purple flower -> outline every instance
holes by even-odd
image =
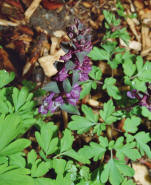
[[[40,106],[38,111],[40,112],[38,113],[47,114],[49,110],[50,111],[52,112],[52,113],[56,111],[56,109],[64,103],[64,102],[61,96],[58,97],[54,99],[53,98],[55,94],[56,93],[51,93],[50,95],[45,98],[43,104]]]
[[[127,96],[132,99],[135,99],[137,94],[137,90],[133,89],[135,90],[129,91],[127,92]]]
[[[150,87],[149,89],[150,84],[148,83],[146,83],[147,88],[147,92],[146,93],[135,90],[129,91],[127,92],[127,96],[132,99],[136,99],[135,98],[138,100],[138,104],[141,106],[145,106],[149,111],[151,111],[151,107],[150,94]]]
[[[76,47],[77,48],[74,52],[74,53],[83,52],[84,52],[84,51],[89,53],[92,49],[92,45],[90,41],[84,43],[82,42],[75,42],[74,44]]]
[[[60,72],[59,72],[55,78],[55,80],[60,81],[64,81],[68,76],[68,72],[65,67],[63,67]]]
[[[69,50],[65,55],[60,57],[60,60],[68,61],[72,56],[72,50]]]
[[[86,56],[85,55],[83,63],[81,63],[78,61],[76,61],[76,65],[75,69],[79,70],[79,76],[80,74],[79,80],[81,81],[85,81],[89,79],[88,75],[91,70],[91,66],[90,59]]]
[[[54,99],[53,104],[51,108],[49,110],[51,109],[52,112],[55,112],[56,109],[61,106],[64,102],[63,98],[61,97],[63,96],[58,96],[58,97]]]
[[[68,93],[66,93],[66,95],[68,103],[69,103],[75,106],[76,105],[78,100],[79,100],[80,96],[81,87],[77,84],[75,84],[72,88],[72,90]]]

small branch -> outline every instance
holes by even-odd
[[[103,82],[97,81],[95,82],[98,84],[104,85],[103,84]]]
[[[131,77],[130,76],[130,80],[134,79],[134,78],[138,77],[138,74],[135,75]]]
[[[118,132],[122,133],[124,132],[116,128],[111,128],[114,130]]]
[[[33,2],[31,4],[25,12],[25,17],[26,21],[29,21],[30,18],[35,11],[38,7],[40,3],[42,0],[33,0]]]
[[[20,23],[16,23],[2,19],[0,19],[0,25],[5,26],[18,26],[19,24]]]

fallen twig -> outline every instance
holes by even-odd
[[[19,24],[20,23],[16,23],[2,19],[0,19],[0,25],[5,26],[18,26]]]
[[[29,7],[25,12],[25,20],[28,21],[29,21],[30,18],[39,5],[42,0],[33,0],[33,1]]]

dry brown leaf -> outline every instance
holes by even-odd
[[[130,41],[128,46],[130,47],[128,48],[138,51],[142,50],[141,49],[141,43],[137,41]]]
[[[123,45],[126,49],[131,50],[132,49],[136,51],[140,51],[141,49],[141,43],[137,41],[129,41],[128,45],[126,45],[124,41],[120,39],[120,43],[122,47]]]
[[[43,69],[46,76],[50,77],[54,75],[58,72],[54,65],[55,60],[56,61],[60,61],[61,62],[59,59],[61,58],[59,57],[65,55],[65,52],[61,49],[59,49],[59,50],[54,53],[56,54],[45,56],[44,56],[38,59],[38,60],[40,64]]]
[[[142,21],[142,23],[150,27],[151,27],[151,10],[147,8],[144,9],[139,11],[139,15]]]
[[[60,38],[67,35],[66,34],[63,30],[58,30],[54,32],[53,31],[53,35],[56,37]]]
[[[89,22],[93,29],[98,29],[99,27],[99,25],[95,22],[93,20],[89,19]]]
[[[150,51],[151,53],[151,48],[148,48],[146,49],[141,52],[141,56],[143,57],[149,55]]]
[[[55,51],[59,46],[59,39],[56,37],[51,37],[52,44],[50,50],[50,54],[52,54],[52,56],[55,52]]]
[[[150,31],[148,27],[143,25],[142,28],[141,32],[142,36],[142,44],[143,50],[147,49],[151,47],[151,41],[149,35],[150,32],[148,31]]]
[[[50,55],[46,56],[45,56],[38,59],[38,60],[40,64],[43,69],[46,76],[50,77],[56,74],[57,72],[57,70],[54,65],[55,59],[55,57]]]
[[[85,1],[81,3],[83,4],[82,5],[87,8],[91,8],[92,7],[92,3],[90,2]]]
[[[4,49],[0,48],[0,69],[6,69],[8,71],[12,71],[16,72],[15,68],[14,67],[9,59],[8,55],[6,51]]]
[[[45,9],[52,10],[61,9],[63,7],[63,3],[55,2],[56,1],[52,2],[48,0],[43,0],[42,3],[42,4]]]
[[[130,19],[128,16],[126,20],[131,30],[135,36],[138,41],[140,42],[141,38],[139,34],[138,34],[136,30],[136,26],[134,22],[131,18]]]
[[[59,30],[55,32],[54,33],[55,36],[53,36],[51,37],[51,41],[52,43],[50,49],[50,55],[44,56],[38,59],[38,60],[40,64],[43,69],[46,76],[50,77],[54,75],[58,72],[54,65],[55,61],[57,61],[64,62],[60,60],[60,57],[66,54],[65,53],[61,48],[58,50],[60,43],[62,37],[66,35],[65,31]]]
[[[139,11],[139,16],[140,14],[141,19],[149,18],[150,20],[151,16],[151,10],[147,8],[144,9]]]
[[[99,101],[93,99],[89,99],[87,103],[91,106],[94,107],[98,107],[99,105]]]
[[[140,10],[144,8],[144,5],[143,0],[134,0],[134,4],[138,10]]]
[[[101,70],[103,74],[111,74],[111,69],[107,63],[103,61],[99,61],[99,67]]]
[[[22,74],[24,77],[25,73],[26,75],[27,73],[30,69],[32,65],[30,62],[27,62],[24,67],[23,70]]]
[[[151,185],[151,177],[150,179],[149,174],[146,166],[143,165],[138,163],[133,163],[132,166],[135,171],[135,173],[134,177],[135,181],[141,185]]]

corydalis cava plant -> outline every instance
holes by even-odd
[[[66,110],[67,112],[74,113],[78,112],[75,107],[80,97],[80,93],[82,89],[80,85],[81,82],[89,79],[88,75],[91,70],[91,67],[90,60],[87,56],[87,55],[91,50],[92,49],[91,38],[89,34],[88,36],[89,29],[85,29],[84,25],[77,19],[76,18],[75,23],[75,24],[67,28],[67,34],[70,39],[69,47],[66,54],[60,58],[60,59],[64,61],[63,65],[61,69],[54,77],[54,81],[52,81],[48,84],[47,85],[47,89],[50,93],[44,100],[43,104],[39,107],[39,112],[43,114],[47,114],[49,110],[51,113],[55,112],[59,107],[63,110]]]

